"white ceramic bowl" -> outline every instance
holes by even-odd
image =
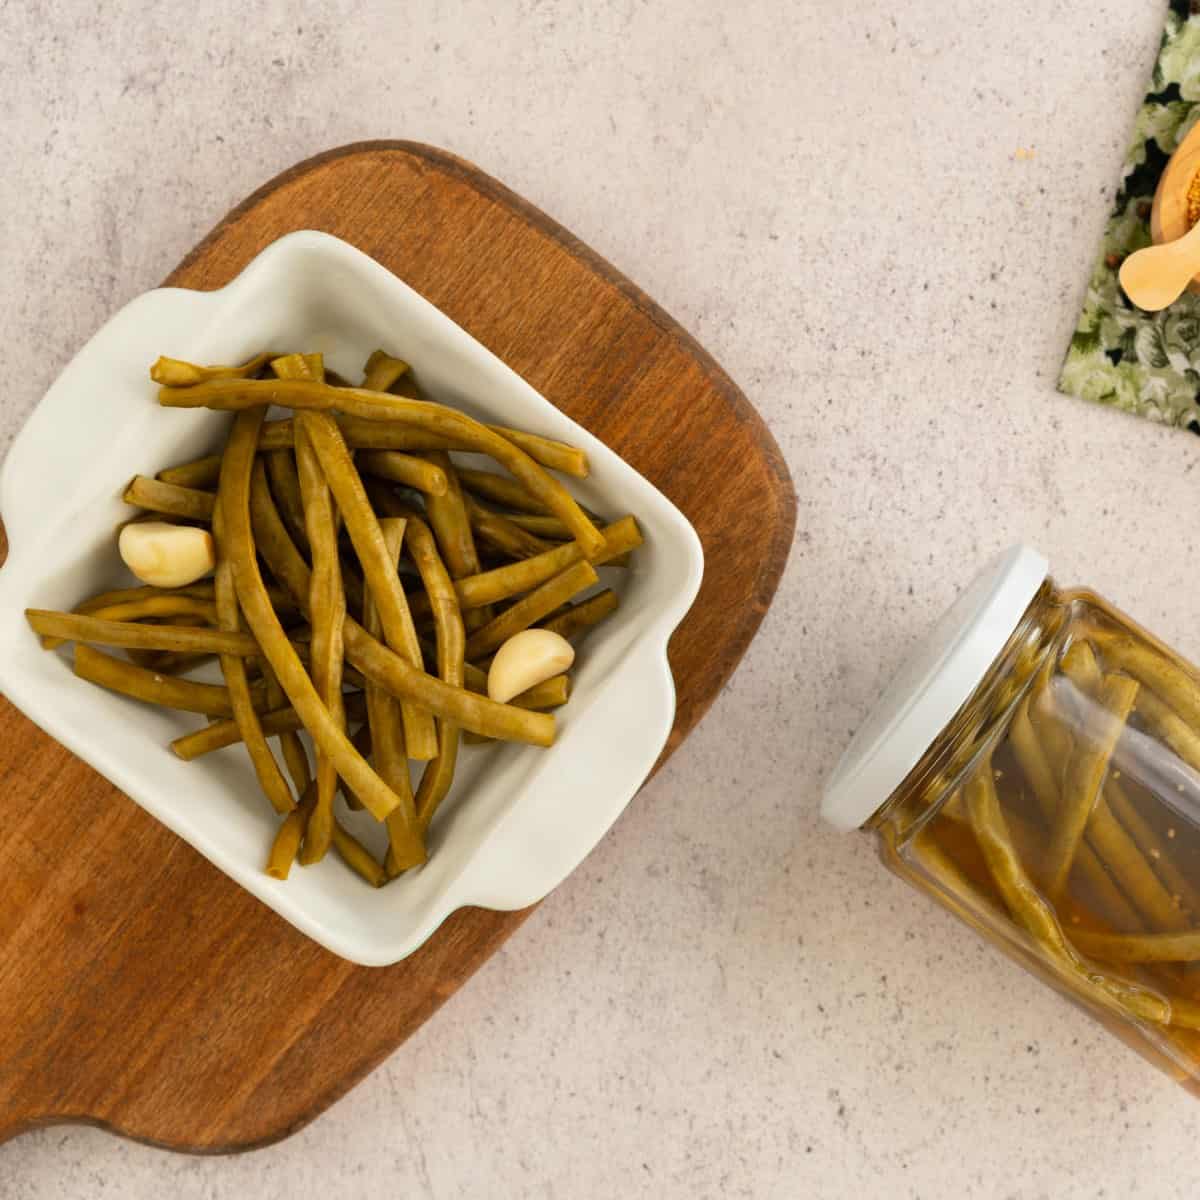
[[[162,288],[139,296],[106,324],[65,369],[17,436],[0,475],[0,508],[10,540],[10,557],[0,573],[0,689],[28,716],[296,927],[334,952],[365,965],[387,965],[413,952],[454,909],[469,905],[506,910],[529,906],[553,889],[593,848],[641,785],[663,747],[673,721],[674,691],[666,656],[668,638],[697,595],[703,567],[700,541],[683,515],[645,479],[562,413],[436,308],[368,256],[328,234],[300,231],[270,245],[230,285],[211,293]],[[630,572],[605,571],[621,590],[621,607],[582,646],[571,701],[560,713],[558,741],[549,751],[512,745],[464,748],[455,785],[430,833],[430,863],[380,891],[367,888],[332,856],[316,867],[294,869],[286,883],[270,879],[261,869],[277,821],[263,800],[240,746],[185,764],[168,750],[169,740],[197,726],[201,719],[146,706],[75,679],[67,654],[44,652],[22,618],[25,607],[68,608],[99,589],[131,582],[116,557],[114,530],[130,514],[119,497],[129,478],[210,452],[221,444],[229,419],[221,414],[159,408],[146,369],[159,353],[202,362],[238,362],[263,349],[323,351],[329,366],[354,379],[369,351],[381,346],[409,361],[430,396],[484,418],[581,445],[589,455],[593,474],[573,489],[582,502],[607,515],[635,514],[647,540]],[[381,829],[356,813],[356,832],[378,839]]]

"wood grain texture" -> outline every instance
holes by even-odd
[[[141,1140],[194,1152],[228,1152],[282,1138],[314,1117],[389,1054],[476,970],[529,915],[469,909],[455,914],[416,955],[389,969],[362,968],[340,960],[293,930],[8,705],[0,701],[0,766],[7,815],[0,828],[0,1139],[39,1124],[85,1120]],[[663,759],[676,748],[709,706],[749,644],[777,586],[790,547],[796,506],[790,480],[775,443],[741,393],[700,347],[632,284],[556,224],[477,169],[441,151],[405,142],[352,145],[311,159],[275,179],[227,216],[165,283],[207,290],[224,284],[273,239],[299,228],[319,229],[344,238],[392,269],[648,477],[689,516],[705,545],[706,573],[699,599],[670,643],[679,710]]]

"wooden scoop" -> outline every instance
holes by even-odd
[[[1143,248],[1126,258],[1119,270],[1120,284],[1130,300],[1140,308],[1147,311],[1158,311],[1165,308],[1177,299],[1200,270],[1200,223],[1196,223],[1184,236],[1173,241]]]

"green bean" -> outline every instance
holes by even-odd
[[[493,425],[489,428],[509,440],[541,464],[569,476],[581,479],[589,477],[589,465],[585,452],[575,447],[520,430]]]
[[[242,734],[233,720],[218,720],[201,729],[175,739],[171,744],[172,751],[180,758],[189,761],[240,742]],[[291,706],[265,710],[260,717],[260,724],[268,737],[296,732],[304,727],[299,715]],[[362,719],[366,713],[362,694],[352,694],[344,699],[349,720]]]
[[[1129,636],[1114,636],[1097,633],[1097,641],[1106,662],[1128,673],[1149,689],[1194,730],[1200,730],[1200,684],[1193,675],[1177,666],[1156,650]]]
[[[342,634],[346,611],[338,544],[338,520],[326,478],[303,424],[295,425],[295,454],[302,504],[312,561],[308,602],[312,633],[310,648],[311,674],[318,695],[336,726],[344,732],[346,726],[342,695],[342,676],[344,653]],[[332,758],[318,751],[315,764],[316,798],[301,854],[301,864],[308,865],[323,858],[331,844],[334,819],[333,805],[339,778]],[[275,370],[283,370],[276,359]]]
[[[222,655],[219,660],[229,697],[233,717],[239,728],[259,784],[271,805],[279,813],[288,813],[296,806],[291,793],[262,731],[252,699],[244,660],[234,655]],[[217,565],[214,577],[214,593],[219,627],[227,633],[241,633],[243,628],[227,545],[224,522],[227,488],[219,481],[213,527],[217,550]]]
[[[570,676],[564,673],[537,684],[512,699],[508,704],[533,710],[541,710],[560,706],[565,703],[570,692]],[[464,662],[464,685],[471,691],[487,695],[487,671],[471,662]]]
[[[349,446],[357,450],[423,451],[428,450],[473,451],[472,445],[411,425],[339,415],[338,421]],[[579,478],[587,477],[587,460],[582,451],[568,445],[531,435],[512,436],[515,432],[492,424],[488,429],[514,443],[539,465]],[[292,443],[291,419],[265,423],[258,449],[265,451],[291,447]]]
[[[1039,944],[1055,956],[1070,959],[1072,954],[1053,909],[1029,879],[1014,850],[996,792],[990,761],[983,761],[964,789],[964,801],[968,819],[993,880],[1014,920]]]
[[[555,541],[570,540],[570,532],[557,517],[521,512],[506,512],[504,515],[508,521],[539,537]]]
[[[401,699],[412,699],[438,717],[451,720],[464,728],[500,739],[542,746],[554,744],[554,720],[550,716],[496,703],[461,688],[455,688],[415,668],[374,639],[354,620],[347,616],[344,632],[347,659],[368,678]],[[309,570],[289,538],[271,498],[262,470],[254,471],[252,497],[254,530],[258,548],[273,574],[302,605],[307,594]]]
[[[181,360],[161,356],[150,369],[150,377],[152,381],[161,385],[179,387],[190,386],[207,381],[236,378],[248,378],[257,375],[275,355],[271,353],[263,353],[255,356],[240,366],[200,366]]]
[[[591,563],[581,560],[526,595],[468,638],[466,648],[467,658],[475,660],[496,649],[511,636],[529,627],[563,603],[597,582],[599,577]]]
[[[183,595],[157,595],[134,600],[91,608],[85,615],[112,621],[128,621],[179,616],[194,617],[214,625],[218,622],[214,602]]]
[[[459,466],[458,471],[463,487],[476,495],[515,510],[540,515],[547,515],[547,506],[518,483],[511,479],[491,472]]]
[[[280,747],[297,795],[304,796],[312,782],[307,752],[295,730],[283,730],[278,733]],[[270,711],[285,707],[286,697],[268,661],[264,658],[261,662],[265,690],[266,706]]]
[[[355,748],[364,759],[371,760],[373,749],[370,724],[365,722],[350,738]],[[355,811],[361,811],[364,807],[350,787],[342,780],[340,784],[342,792],[348,807]]]
[[[310,553],[304,503],[300,486],[298,470],[293,450],[273,452],[264,456],[273,496],[283,519],[293,540],[305,554]]]
[[[1175,930],[1186,927],[1186,919],[1125,829],[1115,818],[1101,795],[1084,835],[1099,861],[1105,865],[1137,911],[1151,926]],[[1072,758],[1073,746],[1066,721],[1056,712],[1057,706],[1050,688],[1043,683],[1030,706],[1030,713],[1037,712],[1038,732],[1050,762],[1068,764]],[[1047,664],[1047,678],[1053,664]]]
[[[413,455],[392,451],[362,451],[355,457],[356,464],[361,472],[394,482],[434,496],[444,496],[449,488],[444,470],[435,464]]]
[[[239,414],[228,442],[222,476],[223,491],[228,483],[224,514],[235,582],[242,611],[280,683],[318,748],[333,760],[338,773],[344,777],[376,819],[383,820],[399,800],[353,748],[345,734],[333,720],[282,629],[271,605],[257,565],[250,515],[249,496],[258,432],[263,416],[262,408]]]
[[[1072,939],[1078,949],[1090,957],[1114,963],[1132,963],[1195,962],[1200,959],[1200,931],[1191,929],[1184,932],[1152,934],[1109,934],[1080,930],[1072,932]]]
[[[135,622],[117,621],[85,615],[27,608],[25,615],[34,632],[64,641],[73,641],[118,647],[211,654],[225,653],[246,657],[258,653],[258,647],[253,638],[243,633],[227,633],[200,627],[140,624]]]
[[[1046,825],[1051,826],[1060,801],[1060,789],[1055,773],[1046,757],[1038,734],[1030,717],[1030,698],[1028,694],[1017,708],[1009,734],[1009,740],[1018,764],[1029,783]],[[1080,846],[1077,859],[1082,874],[1092,891],[1098,906],[1106,918],[1117,927],[1132,930],[1144,929],[1141,918],[1109,874],[1091,844],[1091,836],[1085,832],[1085,844]]]
[[[215,624],[216,620],[215,611],[211,604],[214,598],[214,582],[210,579],[176,588],[161,588],[148,585],[110,590],[93,596],[78,604],[73,611],[81,614],[96,615],[98,610],[143,600],[156,600],[168,597],[183,597],[211,602],[207,611],[210,615],[209,619]],[[276,586],[268,588],[273,604],[279,609],[293,609],[294,605],[286,592]],[[191,610],[178,609],[168,613],[159,614],[149,612],[145,615],[180,615]]]
[[[445,451],[428,451],[426,455],[427,461],[441,470],[447,481],[447,490],[442,496],[426,498],[427,521],[435,534],[444,564],[453,579],[480,573],[480,562],[474,541],[457,470]]]
[[[582,558],[576,543],[569,543],[520,562],[514,563],[455,581],[455,588],[462,608],[471,609],[508,599],[539,586]],[[602,530],[605,545],[592,562],[596,567],[640,545],[643,539],[633,517],[625,517]]]
[[[510,703],[532,710],[547,710],[565,705],[569,698],[571,688],[570,677],[566,674],[560,674],[538,684],[513,699]],[[468,732],[463,735],[463,740],[470,744],[493,743],[495,739]]]
[[[315,799],[311,783],[297,807],[289,813],[279,827],[269,852],[265,870],[268,875],[277,879],[286,880],[294,863],[312,811]]]
[[[368,723],[376,768],[400,798],[400,803],[387,819],[389,846],[387,861],[394,866],[389,875],[417,866],[426,861],[427,855],[417,820],[417,814],[411,785],[399,703],[391,695],[376,685],[369,684],[366,692]],[[404,517],[384,517],[380,524],[390,563],[397,569],[407,523]],[[382,636],[382,620],[372,597],[368,595],[364,610],[364,627],[367,633],[378,639]]]
[[[336,851],[351,868],[372,886],[377,888],[383,886],[388,880],[384,869],[361,843],[338,822],[335,822],[332,833],[333,845]]]
[[[139,700],[164,707],[227,718],[232,715],[228,691],[225,687],[166,677],[106,654],[85,644],[77,644],[74,653],[74,672],[80,678]]]
[[[564,612],[541,623],[541,627],[556,633],[565,638],[569,639],[592,628],[618,608],[619,600],[617,594],[610,589],[606,589],[583,601],[569,606]]]
[[[500,553],[515,559],[525,559],[554,548],[553,544],[538,537],[510,521],[503,515],[486,508],[468,495],[464,499],[468,518],[474,535]]]
[[[1106,802],[1115,817],[1126,830],[1154,873],[1159,877],[1177,904],[1182,904],[1193,917],[1200,917],[1200,895],[1190,881],[1176,865],[1164,842],[1147,822],[1115,776],[1111,776],[1105,781],[1102,802]],[[1080,689],[1094,697],[1101,685],[1101,671],[1088,641],[1080,640],[1072,645],[1063,660],[1063,670]],[[1147,694],[1144,690],[1138,694],[1135,706],[1141,712]],[[1151,706],[1162,703],[1153,697]]]
[[[439,678],[448,685],[457,688],[463,687],[465,662],[465,629],[450,574],[439,554],[435,537],[428,525],[414,514],[410,518],[409,553],[420,574],[430,600],[434,618]],[[436,812],[449,790],[456,769],[460,732],[458,724],[444,717],[439,723],[439,751],[437,757],[426,766],[417,789],[416,804],[418,824],[423,833],[428,829]],[[389,859],[389,867],[398,864]]]
[[[74,610],[76,614],[98,616],[110,620],[126,620],[149,616],[172,615],[196,615],[212,624],[216,623],[215,609],[211,603],[212,583],[207,583],[179,589],[162,589],[146,586],[106,591],[80,603]],[[200,610],[186,605],[168,605],[164,608],[159,602],[168,598],[184,597],[188,600],[204,597],[211,602]],[[41,643],[45,649],[55,649],[69,639],[44,636]],[[153,603],[140,607],[145,600]]]
[[[346,732],[346,713],[342,687],[345,675],[342,630],[346,608],[344,577],[338,549],[338,517],[318,460],[302,427],[293,428],[295,481],[299,493],[300,513],[313,562],[308,598],[312,615],[307,663],[317,692],[336,725]],[[305,844],[301,859],[305,866],[324,858],[332,841],[333,804],[340,777],[327,757],[318,752],[316,758],[316,783],[312,816],[306,825]],[[325,375],[323,356],[292,354],[274,359],[271,365],[277,377],[322,380]],[[290,468],[286,481],[281,479],[282,490],[292,491]],[[309,764],[301,746],[305,771]],[[297,646],[301,659],[305,653]]]
[[[409,364],[380,350],[376,350],[369,357],[364,367],[364,376],[361,387],[366,390],[386,392],[404,375],[409,372]]]
[[[1055,899],[1061,894],[1081,839],[1100,798],[1111,755],[1136,698],[1138,687],[1136,682],[1124,676],[1106,675],[1095,697],[1094,727],[1075,747],[1067,763],[1063,792],[1063,800],[1050,832],[1045,869],[1049,895]]]
[[[310,439],[330,489],[336,500],[365,576],[369,591],[377,606],[388,646],[399,653],[413,668],[423,672],[423,665],[415,629],[397,572],[389,562],[387,549],[375,515],[336,422],[326,413],[302,411],[296,420]],[[422,761],[436,757],[437,737],[431,714],[410,699],[400,698],[405,740],[409,756]]]
[[[1171,1018],[1172,1008],[1163,998],[1141,987],[1097,974],[1083,963],[1063,933],[1053,909],[1028,877],[1015,851],[995,789],[990,760],[979,765],[963,792],[968,819],[992,878],[1014,921],[1023,928],[1043,951],[1050,964],[1057,967],[1080,991],[1109,1008],[1114,1004],[1136,1017],[1164,1024]]]
[[[81,602],[75,607],[74,611],[83,614],[93,614],[97,609],[141,600],[159,598],[169,596],[179,596],[212,601],[214,593],[214,587],[211,579],[182,587],[165,589],[146,585],[109,590],[95,595]]]
[[[1200,734],[1153,692],[1145,687],[1139,694],[1134,710],[1143,720],[1147,728],[1161,738],[1179,758],[1196,770],[1200,770]]]
[[[208,522],[212,518],[214,498],[211,493],[164,482],[139,475],[133,478],[122,495],[125,503],[147,510],[200,522]]]
[[[162,482],[192,489],[205,490],[215,488],[219,478],[221,459],[219,455],[211,455],[157,472],[156,479]]]
[[[602,536],[566,489],[514,443],[462,413],[439,404],[351,388],[339,388],[307,381],[274,380],[204,382],[188,388],[160,388],[159,403],[167,407],[208,407],[226,411],[275,403],[295,409],[334,410],[378,421],[398,421],[420,426],[497,460],[544,508],[567,523],[585,558],[592,558],[604,548]]]

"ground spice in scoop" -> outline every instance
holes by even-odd
[[[1197,172],[1190,183],[1187,195],[1186,211],[1188,227],[1190,228],[1200,221],[1200,172]]]

